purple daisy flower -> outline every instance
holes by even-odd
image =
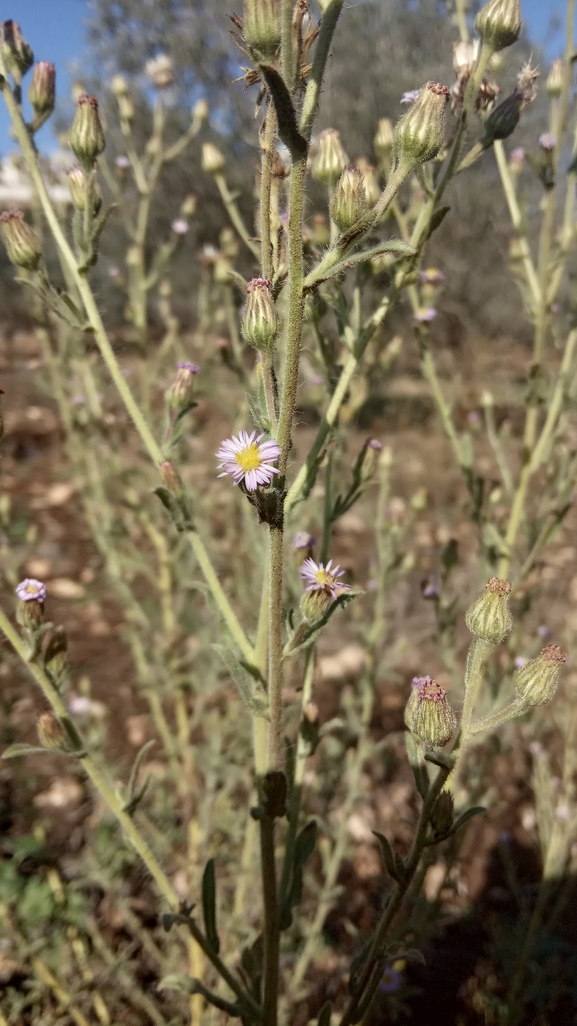
[[[183,370],[188,372],[193,375],[199,374],[201,368],[197,365],[193,363],[186,361],[179,361],[177,365],[179,370]]]
[[[121,169],[128,169],[131,165],[130,159],[125,155],[120,155],[116,157],[115,163],[117,167]]]
[[[416,321],[420,323],[429,323],[435,319],[437,315],[436,309],[430,307],[428,308],[420,308],[414,315]]]
[[[416,90],[407,91],[403,94],[400,100],[400,104],[412,104],[416,102],[420,95],[421,89],[414,89]]]
[[[401,973],[396,970],[393,965],[385,968],[379,987],[379,990],[383,993],[393,993],[397,991],[401,985],[402,981]]]
[[[333,561],[329,560],[326,566],[322,563],[317,564],[310,556],[299,568],[299,572],[303,580],[307,584],[306,591],[327,591],[333,599],[337,599],[343,592],[351,590],[349,586],[339,581],[340,577],[344,576],[344,571],[340,569],[340,565],[333,566]]]
[[[278,469],[270,464],[281,456],[281,449],[275,440],[260,442],[265,433],[257,435],[256,431],[248,432],[241,430],[238,435],[223,441],[216,455],[220,462],[218,467],[224,471],[218,477],[232,475],[235,486],[244,481],[245,486],[248,491],[253,491],[262,485],[266,486],[271,483],[274,474],[278,473]]]
[[[181,218],[179,218],[172,221],[171,228],[174,234],[182,236],[186,234],[189,230],[189,226],[187,221]]]
[[[539,144],[544,150],[549,151],[553,150],[557,143],[557,139],[555,135],[547,132],[542,134],[539,138]]]
[[[311,534],[305,531],[300,531],[295,535],[294,542],[294,547],[297,549],[311,549],[315,544],[315,539]]]
[[[445,281],[445,276],[442,271],[433,267],[427,268],[419,271],[419,278],[422,283],[427,284],[439,284]]]
[[[35,579],[25,579],[16,586],[15,593],[22,602],[35,601],[42,603],[45,601],[47,592],[45,584]]]

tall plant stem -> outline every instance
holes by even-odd
[[[282,688],[283,679],[282,668],[283,645],[282,640],[283,550],[283,530],[279,527],[271,527],[270,532],[269,650],[269,673],[268,680],[269,714],[270,721],[267,760],[268,770],[280,769],[281,745]]]
[[[277,1026],[278,1016],[279,961],[280,932],[279,927],[279,913],[277,897],[276,866],[274,836],[274,818],[265,814],[260,821],[260,835],[264,914],[264,969],[263,992],[263,1020],[266,1026]]]
[[[294,86],[294,62],[292,33],[293,17],[293,0],[282,0],[282,21],[281,28],[282,34],[281,49],[282,71],[284,80],[288,90],[292,93]]]

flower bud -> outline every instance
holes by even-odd
[[[511,151],[509,162],[509,168],[511,172],[515,177],[519,175],[523,167],[525,156],[525,150],[521,147],[516,147]]]
[[[203,171],[214,176],[221,175],[225,167],[225,157],[213,143],[205,142],[202,147],[201,163]]]
[[[39,241],[34,231],[26,222],[22,211],[16,209],[0,213],[0,222],[9,259],[14,265],[32,271],[37,269],[42,259],[42,252]]]
[[[487,583],[485,591],[467,611],[465,617],[466,624],[471,633],[478,639],[497,645],[509,634],[512,628],[512,618],[509,606],[509,596],[511,589],[511,585],[508,581],[493,577]]]
[[[361,157],[356,161],[356,165],[361,174],[365,190],[367,201],[370,208],[374,207],[380,198],[381,190],[377,177],[376,169],[371,165],[367,159]]]
[[[209,106],[207,100],[202,98],[197,101],[192,110],[192,119],[203,123],[208,120],[209,114]]]
[[[182,480],[174,464],[171,460],[166,460],[161,464],[159,468],[163,484],[170,493],[175,496],[180,496],[184,493],[184,488]]]
[[[279,318],[270,291],[270,282],[263,278],[254,278],[247,284],[247,296],[242,323],[242,334],[244,339],[257,350],[270,353],[279,329]]]
[[[560,672],[561,664],[566,661],[566,655],[559,646],[552,644],[544,648],[539,656],[527,663],[514,673],[514,685],[517,696],[529,707],[544,705],[548,703],[553,697],[557,688]]]
[[[444,86],[430,81],[421,89],[418,97],[396,126],[394,136],[394,154],[396,164],[408,167],[414,167],[435,157],[443,146],[445,107],[451,92]]]
[[[154,85],[158,89],[162,89],[170,87],[173,83],[173,63],[171,58],[166,54],[161,54],[146,63],[146,73]]]
[[[377,130],[374,140],[374,150],[377,157],[380,162],[386,161],[390,156],[392,152],[394,139],[394,131],[392,121],[388,118],[381,118],[378,123]]]
[[[33,51],[22,35],[19,24],[9,19],[0,25],[0,49],[7,71],[18,79],[25,75],[34,62]]]
[[[490,0],[476,16],[475,25],[483,43],[495,52],[499,51],[514,44],[520,37],[522,26],[520,0]]]
[[[346,232],[368,211],[369,207],[366,191],[362,175],[358,168],[350,164],[343,172],[335,187],[331,202],[331,217],[341,232]]]
[[[546,88],[548,95],[552,98],[557,98],[561,95],[563,82],[564,60],[561,58],[553,60],[547,81]]]
[[[250,48],[267,57],[273,56],[280,46],[281,38],[281,17],[279,0],[244,0],[243,34],[246,42]]]
[[[192,399],[194,383],[194,379],[200,371],[200,367],[190,362],[180,361],[178,364],[178,370],[172,385],[168,391],[166,397],[168,407],[172,410],[176,412],[181,410],[188,406]]]
[[[44,61],[40,61],[35,64],[28,95],[28,97],[35,114],[36,127],[40,126],[53,112],[55,104],[55,78],[56,74],[54,64]]]
[[[457,716],[447,700],[446,691],[430,676],[414,678],[412,682],[412,691],[405,709],[405,722],[409,729],[419,738],[428,744],[442,747],[453,737],[457,726]]]
[[[18,600],[16,615],[18,623],[24,628],[34,630],[41,626],[44,621],[44,604],[46,597],[46,587],[43,582],[33,579],[25,579],[20,582],[15,590]]]
[[[452,792],[448,791],[442,791],[434,805],[431,813],[430,820],[434,835],[441,836],[447,833],[452,827],[454,815],[454,802]]]
[[[341,143],[339,131],[329,128],[320,133],[318,140],[318,150],[312,166],[312,174],[315,179],[329,187],[334,187],[348,163],[348,158]]]
[[[70,130],[69,143],[74,154],[86,170],[91,170],[96,159],[105,147],[104,135],[98,111],[98,102],[96,98],[83,94],[78,98],[76,113]]]
[[[489,145],[496,140],[503,140],[511,136],[519,122],[522,109],[525,105],[522,93],[516,90],[510,95],[490,113],[484,124],[485,135],[484,144]]]
[[[60,689],[61,686],[67,682],[69,666],[68,657],[68,644],[66,635],[62,627],[56,627],[50,637],[45,649],[44,658],[44,668],[48,675],[53,681],[56,687]]]
[[[180,209],[180,213],[183,218],[190,219],[195,215],[197,208],[197,197],[193,194],[188,194],[182,202]]]
[[[68,750],[70,746],[68,738],[65,731],[56,715],[51,711],[47,711],[40,714],[37,720],[37,732],[40,743],[44,748],[63,751]]]
[[[125,77],[119,74],[115,74],[111,81],[111,92],[117,99],[122,96],[129,94],[129,87]]]
[[[79,167],[74,167],[67,174],[68,183],[74,208],[78,211],[84,211],[86,203],[86,177],[84,171]],[[90,194],[89,198],[93,215],[97,214],[101,206],[102,202],[101,196],[96,193],[95,187],[95,183],[91,181]]]

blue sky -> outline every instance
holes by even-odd
[[[89,0],[0,0],[0,21],[10,18],[19,22],[24,35],[31,45],[37,59],[51,60],[57,67],[57,90],[60,97],[69,96],[71,80],[70,68],[74,61],[81,70],[85,31],[85,23],[89,13]],[[555,16],[560,17],[564,9],[564,0],[522,0],[523,15],[530,34],[551,57],[559,55],[563,48],[562,33],[551,29],[551,23]],[[9,136],[9,126],[4,107],[0,104],[0,157],[15,148]],[[54,138],[49,123],[39,132],[38,141],[42,149],[54,147]]]

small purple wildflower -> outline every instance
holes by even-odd
[[[120,169],[128,169],[131,165],[130,159],[125,155],[118,155],[115,160],[116,166]]]
[[[423,581],[421,587],[421,591],[423,599],[432,600],[437,599],[440,595],[440,585],[439,578],[435,575],[431,575]]]
[[[552,632],[550,628],[546,625],[540,625],[537,629],[537,634],[540,639],[547,640],[552,637]]]
[[[264,433],[257,435],[256,430],[249,433],[241,429],[238,435],[223,441],[215,456],[220,460],[219,469],[223,470],[219,477],[231,475],[236,486],[243,481],[248,491],[255,491],[260,485],[269,486],[278,469],[270,464],[281,456],[281,450],[277,442],[273,440],[261,442]]]
[[[179,218],[172,221],[171,226],[173,233],[180,236],[184,236],[189,230],[189,224],[185,219]]]
[[[400,100],[400,104],[412,104],[416,102],[420,95],[421,89],[416,89],[414,90],[406,91],[402,96]]]
[[[514,665],[517,669],[521,669],[526,665],[528,661],[526,657],[522,656],[516,656],[514,660]]]
[[[402,981],[402,975],[392,965],[385,968],[379,987],[379,990],[383,993],[393,993],[397,991],[401,985]]]
[[[316,543],[315,538],[309,533],[305,531],[299,531],[295,536],[293,545],[295,549],[311,549]]]
[[[85,716],[90,714],[92,705],[91,701],[87,696],[73,695],[70,696],[68,703],[69,713],[74,716]]]
[[[340,577],[344,576],[344,571],[340,569],[340,565],[333,566],[333,561],[329,560],[326,566],[322,563],[317,564],[310,556],[298,569],[303,581],[307,584],[306,591],[317,591],[321,590],[329,593],[333,599],[337,599],[343,592],[351,590],[348,585],[339,581]]]
[[[45,601],[47,592],[45,584],[35,579],[25,579],[16,586],[15,593],[22,602],[35,601],[42,603]]]
[[[542,134],[539,138],[539,144],[541,148],[547,151],[550,151],[554,149],[557,143],[557,139],[555,135],[551,133],[547,132]]]
[[[430,307],[428,308],[420,308],[414,315],[416,321],[420,323],[429,323],[435,319],[437,315],[437,309]]]
[[[479,424],[481,421],[481,416],[478,410],[470,410],[467,415],[467,419],[468,423],[475,425]]]
[[[366,442],[366,447],[378,452],[382,451],[383,445],[378,439],[372,438]]]
[[[445,281],[445,276],[442,271],[433,267],[427,268],[419,271],[419,275],[420,281],[424,284],[439,284]]]
[[[114,279],[120,277],[121,273],[120,269],[116,266],[113,266],[109,268],[108,273],[109,277]]]
[[[193,363],[186,361],[179,361],[177,365],[179,370],[187,371],[191,374],[195,375],[199,373],[201,368],[197,365]]]
[[[523,164],[525,156],[525,150],[521,147],[517,147],[512,150],[510,157],[510,163],[514,170],[520,170]]]

